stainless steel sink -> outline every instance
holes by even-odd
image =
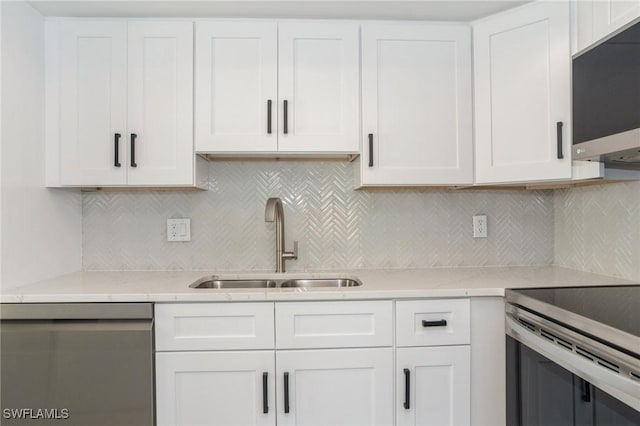
[[[331,288],[341,288],[361,286],[361,282],[355,278],[315,278],[279,279],[257,279],[253,278],[247,279],[224,279],[217,276],[208,276],[200,279],[189,285],[189,287],[197,289],[240,289],[283,288],[314,288],[318,287]]]
[[[229,288],[233,289],[244,288],[276,288],[276,281],[272,280],[254,279],[217,279],[214,277],[204,277],[189,285],[190,288],[205,289],[222,289]]]
[[[354,287],[363,285],[360,281],[354,279],[342,278],[331,279],[319,278],[313,279],[292,279],[281,282],[280,287],[287,288],[301,288],[324,287]]]

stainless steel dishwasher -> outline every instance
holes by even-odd
[[[63,304],[0,304],[0,423],[8,425],[46,425],[50,424],[107,426],[122,425],[154,425],[153,362],[153,311],[151,303],[67,303]]]

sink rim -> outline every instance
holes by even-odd
[[[208,277],[202,277],[189,285],[190,288],[199,289],[242,289],[246,288],[249,289],[272,288],[276,288],[276,281],[269,279],[260,279],[256,278],[250,279],[220,279],[214,276],[210,276]],[[206,285],[210,283],[214,283],[211,285]]]
[[[279,283],[279,287],[284,288],[344,288],[359,287],[363,285],[359,279],[349,278],[295,278],[285,280]],[[336,285],[324,285],[320,283],[328,281],[335,281],[339,283]],[[295,285],[296,282],[302,282],[303,284],[299,285]],[[339,284],[346,281],[345,285]],[[293,283],[294,285],[288,285]]]

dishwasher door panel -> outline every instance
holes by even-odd
[[[2,423],[8,425],[51,424],[109,426],[118,425],[153,426],[153,358],[152,323],[151,319],[121,320],[102,320],[2,320],[0,332],[1,357],[0,364]],[[34,417],[39,409],[57,409],[56,415],[64,415],[63,409],[68,409],[68,420],[17,419],[6,417],[6,409],[32,409]]]

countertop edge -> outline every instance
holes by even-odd
[[[282,288],[256,289],[193,289],[188,286],[197,280],[214,275],[220,279],[279,279],[285,278],[282,274],[267,273],[257,271],[241,272],[201,271],[96,271],[76,272],[0,292],[0,303],[67,303],[138,302],[166,303],[292,301],[409,299],[430,298],[504,297],[506,289],[553,287],[635,285],[639,282],[555,266],[536,266],[381,269],[306,272],[287,273],[286,278],[298,278],[356,277],[362,282],[363,286],[342,288]]]

